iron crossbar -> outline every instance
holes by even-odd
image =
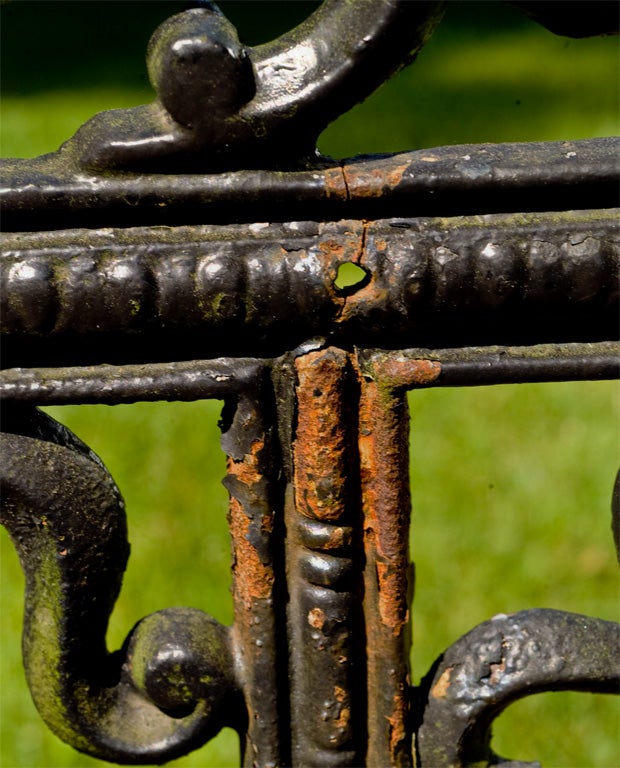
[[[407,391],[423,388],[619,378],[618,223],[619,142],[613,138],[524,144],[457,145],[339,162],[316,155],[315,140],[327,123],[359,101],[419,51],[442,16],[443,2],[328,0],[294,31],[254,49],[241,44],[231,23],[209,2],[197,2],[162,24],[149,44],[147,65],[158,99],[151,105],[96,115],[55,153],[32,160],[2,160],[2,455],[2,520],[19,554],[27,582],[22,655],[32,697],[47,726],[75,748],[109,762],[156,765],[200,747],[226,725],[240,732],[244,766],[415,766],[517,765],[496,756],[490,745],[492,721],[513,701],[539,691],[620,692],[620,625],[601,619],[541,607],[493,617],[451,645],[416,688],[410,682],[409,445]],[[222,444],[227,460],[234,613],[231,628],[194,608],[167,608],[140,620],[118,652],[108,653],[105,634],[129,555],[123,498],[103,463],[71,432],[38,408],[45,405],[200,400],[223,399]],[[606,3],[573,2],[570,8],[518,1],[514,4],[557,33],[576,36],[613,33],[617,20]],[[614,536],[620,541],[619,511],[615,509]],[[356,270],[351,282],[340,279],[345,268]]]

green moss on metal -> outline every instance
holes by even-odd
[[[76,686],[69,690],[67,676],[63,668],[62,646],[65,619],[64,610],[63,580],[55,538],[48,528],[46,515],[41,517],[41,527],[38,565],[30,574],[30,588],[27,595],[28,614],[29,620],[24,630],[23,646],[25,670],[32,696],[39,712],[47,724],[62,740],[83,751],[88,750],[89,742],[72,725],[65,702],[69,696],[83,704],[88,695],[85,687]]]

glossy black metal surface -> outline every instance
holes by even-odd
[[[224,355],[276,356],[312,337],[347,344],[363,339],[367,346],[428,346],[508,344],[536,344],[554,341],[599,341],[617,338],[619,246],[617,209],[569,213],[364,221],[264,223],[203,227],[76,230],[3,236],[2,313],[4,366],[87,364],[201,358]],[[338,271],[345,264],[355,264],[363,270],[361,281],[345,290],[337,288]]]
[[[569,690],[617,694],[620,687],[620,624],[561,611],[534,609],[510,615],[500,615],[477,627],[454,644],[439,658],[418,692],[425,698],[418,711],[423,713],[417,729],[416,744],[421,765],[441,766],[494,765],[534,765],[506,760],[494,754],[490,747],[492,721],[511,703],[522,697],[549,690]]]
[[[153,34],[147,54],[150,79],[159,97],[152,105],[101,114],[88,121],[62,149],[63,162],[85,170],[125,170],[183,172],[258,167],[288,168],[313,162],[317,137],[326,124],[369,94],[419,50],[441,16],[443,2],[402,3],[397,0],[357,0],[356,4],[328,0],[294,31],[255,49],[242,46],[233,27],[214,4],[205,2],[170,18]]]
[[[274,171],[262,169],[213,173],[172,174],[86,173],[65,162],[62,155],[54,154],[31,160],[2,160],[0,166],[7,186],[0,190],[4,231],[46,230],[93,227],[274,222],[421,216],[449,216],[494,213],[576,210],[617,207],[620,172],[619,139],[611,138],[535,143],[460,145],[432,148],[386,156],[353,158],[339,162],[320,158],[311,169]],[[32,212],[36,210],[36,228],[33,224]]]

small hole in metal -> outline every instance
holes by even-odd
[[[365,285],[369,276],[368,272],[363,268],[352,262],[345,262],[339,265],[336,278],[334,281],[334,285],[339,291],[349,293],[354,292]]]

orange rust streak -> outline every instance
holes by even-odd
[[[406,579],[404,581],[401,573],[390,570],[390,566],[381,562],[377,562],[376,565],[379,595],[379,606],[382,622],[388,626],[394,628],[399,632],[402,624],[407,622],[409,617],[408,608],[403,613],[402,602],[399,596],[399,591],[407,588]]]
[[[409,164],[396,165],[391,161],[383,161],[375,167],[370,168],[366,165],[357,166],[353,164],[343,167],[345,182],[351,198],[370,198],[381,197],[399,185],[405,172],[407,171]]]
[[[231,495],[229,503],[229,521],[233,552],[234,590],[248,610],[255,600],[269,598],[273,587],[274,577],[271,566],[263,564],[255,548],[249,540],[250,519],[239,499]],[[242,461],[227,460],[228,474],[237,478],[248,490],[248,494],[252,493],[252,487],[264,480],[258,469],[259,455],[264,447],[264,441],[253,441],[249,454],[245,455]],[[272,531],[273,523],[271,516],[265,515],[261,521],[262,531]]]
[[[395,755],[403,748],[407,735],[405,725],[407,710],[407,701],[405,696],[401,693],[394,696],[392,714],[387,718],[390,725],[390,742],[389,747],[391,755]]]
[[[384,383],[392,387],[423,385],[431,384],[438,378],[441,372],[441,362],[423,359],[399,359],[392,356],[385,356],[374,368],[376,373]]]
[[[348,199],[348,193],[343,170],[340,166],[332,168],[329,168],[324,171],[325,176],[326,194],[328,199],[334,198],[344,200]]]
[[[365,384],[360,404],[360,457],[366,530],[371,528],[376,549],[376,566],[379,579],[379,608],[381,619],[396,635],[400,635],[408,619],[408,607],[407,603],[408,531],[410,507],[408,487],[408,446],[403,444],[408,427],[403,426],[408,417],[405,401],[372,381]]]
[[[347,359],[346,353],[340,350],[330,349],[311,353],[298,358],[295,362],[299,383],[297,388],[298,410],[297,430],[293,446],[295,483],[295,504],[298,511],[306,517],[334,522],[344,515],[346,508],[346,436],[342,418],[343,398],[341,382]]]
[[[231,497],[229,521],[232,540],[235,578],[234,587],[235,592],[241,599],[245,608],[249,610],[256,599],[270,598],[274,579],[272,569],[262,563],[255,549],[248,539],[249,519],[245,513],[241,504],[237,499]]]
[[[359,415],[359,441],[366,556],[365,585],[365,605],[368,652],[368,688],[369,694],[367,763],[375,765],[408,765],[406,689],[408,685],[409,560],[408,553],[408,538],[410,507],[408,480],[408,416],[406,396],[382,381],[366,380],[360,375],[362,386]]]

